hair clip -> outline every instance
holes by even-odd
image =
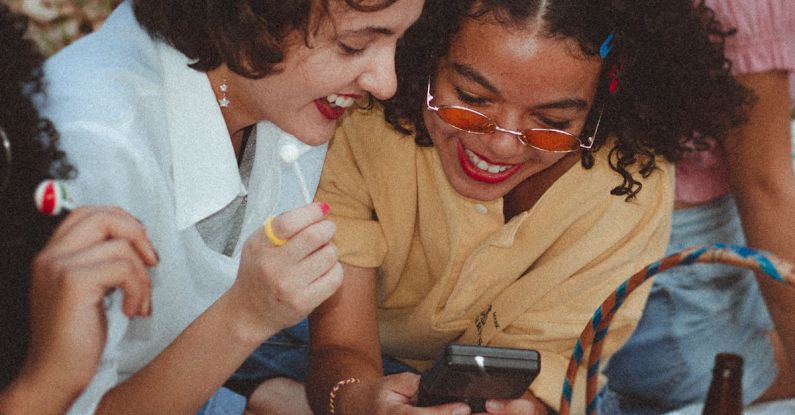
[[[599,54],[602,59],[605,59],[609,54],[613,47],[613,43],[614,35],[611,31],[607,36],[600,46],[599,50]]]
[[[608,74],[610,81],[609,86],[609,90],[610,94],[614,95],[618,92],[619,88],[619,81],[621,73],[624,67],[624,60],[622,57],[619,62],[614,64]]]

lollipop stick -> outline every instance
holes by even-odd
[[[312,198],[309,193],[306,183],[301,170],[297,163],[292,163],[293,167],[298,178],[300,183],[302,192],[304,197],[305,203],[308,204],[312,202]]]

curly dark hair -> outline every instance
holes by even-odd
[[[655,155],[675,162],[689,149],[706,147],[704,136],[722,140],[730,129],[744,123],[746,110],[753,100],[751,93],[737,83],[730,73],[731,63],[724,57],[724,39],[734,31],[724,29],[711,10],[702,1],[694,5],[691,0],[427,0],[424,12],[419,21],[408,31],[399,45],[396,58],[396,69],[399,82],[396,96],[382,103],[387,121],[396,129],[407,134],[415,131],[417,145],[432,145],[423,121],[424,101],[427,80],[449,48],[453,38],[465,18],[478,19],[489,13],[502,23],[521,28],[538,20],[543,22],[543,33],[552,38],[574,38],[586,56],[595,56],[602,42],[612,33],[614,47],[603,63],[594,108],[606,107],[592,151],[582,151],[582,165],[587,168],[593,167],[593,152],[604,145],[609,134],[618,138],[609,156],[611,168],[623,176],[623,182],[610,192],[631,199],[643,186],[629,171],[629,167],[636,164],[642,177],[648,176],[655,168]],[[623,62],[619,93],[610,94],[608,73],[613,66]],[[592,131],[598,112],[592,110],[583,132]]]
[[[235,73],[251,78],[261,78],[272,72],[274,66],[284,59],[284,39],[292,30],[303,31],[305,41],[319,23],[320,19],[328,13],[330,1],[341,1],[354,10],[368,12],[381,10],[390,6],[397,0],[288,0],[134,0],[134,10],[137,20],[151,35],[166,41],[194,61],[192,68],[205,72],[225,64]],[[319,16],[313,16],[312,12],[317,6],[322,12]]]
[[[27,22],[23,17],[13,14],[6,5],[0,3],[0,96],[4,106],[0,114],[0,126],[6,133],[11,145],[12,157],[11,173],[6,187],[0,191],[0,290],[0,331],[0,388],[6,386],[17,374],[22,365],[29,341],[28,330],[28,299],[30,266],[35,253],[39,251],[59,220],[43,216],[36,209],[33,198],[35,187],[47,177],[68,178],[73,170],[57,147],[58,137],[50,122],[39,117],[32,101],[33,97],[42,93],[44,87],[41,68],[43,58],[32,42],[24,38]],[[7,170],[5,155],[0,155],[0,174],[5,175]]]

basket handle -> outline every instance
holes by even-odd
[[[795,282],[795,271],[791,265],[770,254],[765,254],[747,247],[721,244],[716,244],[711,246],[691,247],[670,255],[647,266],[626,280],[612,293],[601,304],[583,330],[575,345],[564,380],[559,415],[569,415],[574,383],[586,349],[591,346],[588,358],[586,392],[586,411],[588,415],[597,414],[596,401],[601,354],[607,332],[613,317],[629,294],[655,274],[678,266],[699,263],[722,263],[755,270],[777,281],[788,284]]]

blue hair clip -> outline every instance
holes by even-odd
[[[614,33],[610,32],[600,46],[599,50],[599,54],[602,59],[606,58],[612,50],[613,46],[612,42],[614,38]]]

